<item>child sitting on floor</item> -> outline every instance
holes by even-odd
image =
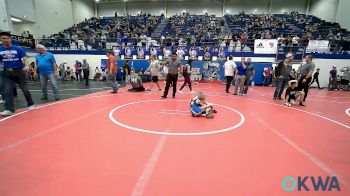
[[[285,96],[285,102],[284,104],[289,107],[292,107],[290,106],[294,105],[298,98],[299,98],[300,102],[299,104],[300,106],[304,106],[303,101],[305,93],[297,90],[298,82],[297,80],[293,80],[289,81],[289,87],[286,91]]]
[[[196,97],[193,98],[190,103],[190,109],[193,117],[205,116],[205,117],[209,119],[214,118],[214,117],[213,113],[217,113],[217,111],[213,109],[213,104],[206,102],[206,95],[202,94],[204,93],[199,92]]]

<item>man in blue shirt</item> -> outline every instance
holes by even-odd
[[[49,81],[52,87],[54,95],[55,101],[59,100],[59,93],[57,84],[56,79],[58,76],[57,67],[56,61],[52,53],[46,51],[46,47],[40,44],[39,44],[36,46],[36,50],[40,53],[35,56],[36,59],[35,70],[39,69],[40,79],[40,80],[42,87],[42,91],[43,95],[42,100],[48,100],[47,85],[48,81]],[[37,74],[35,72],[34,76],[36,77]]]
[[[244,64],[245,59],[243,56],[241,59],[241,63],[239,64],[238,62],[237,66],[237,70],[235,78],[235,89],[233,95],[237,95],[238,93],[238,88],[239,90],[239,95],[242,96],[243,96],[244,90],[244,85],[246,77],[246,69],[247,67],[245,63]]]
[[[8,116],[13,115],[15,111],[14,106],[14,93],[13,89],[17,83],[25,96],[27,102],[28,110],[32,110],[35,109],[35,106],[25,80],[26,73],[29,73],[30,69],[29,68],[29,63],[26,54],[25,50],[18,46],[12,45],[11,36],[10,32],[0,32],[0,41],[3,43],[0,47],[0,61],[2,62],[4,70],[3,72],[3,76],[5,88],[5,93],[4,91],[5,99],[5,111],[0,113],[1,116]]]

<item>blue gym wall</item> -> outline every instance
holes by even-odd
[[[224,61],[193,61],[192,64],[192,75],[195,79],[199,79],[202,74],[203,73],[204,73],[205,79],[208,80],[221,80],[225,79],[223,65],[224,65]],[[140,72],[141,70],[145,71],[148,67],[150,63],[146,60],[117,60],[118,66],[117,80],[121,80],[122,78],[122,65],[124,65],[125,61],[128,61],[129,66],[135,70],[136,72]],[[254,83],[258,85],[263,83],[263,75],[262,75],[264,67],[272,67],[272,63],[253,63],[256,72],[254,80]],[[102,67],[107,65],[107,59],[103,59],[102,58],[101,63]],[[182,65],[183,64],[187,63],[187,61],[182,61]],[[236,64],[240,64],[240,62],[236,62]]]

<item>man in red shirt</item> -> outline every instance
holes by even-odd
[[[108,80],[112,82],[112,86],[113,90],[114,91],[110,92],[116,94],[118,90],[118,85],[116,81],[117,67],[117,65],[115,57],[113,52],[112,51],[108,51],[106,54],[106,55],[108,58],[108,63],[107,67],[108,73]]]

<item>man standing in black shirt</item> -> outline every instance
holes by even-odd
[[[178,75],[180,69],[180,73],[182,74],[181,62],[178,60],[177,59],[177,54],[175,53],[173,53],[170,59],[163,63],[160,63],[163,65],[167,67],[168,68],[168,72],[166,81],[166,85],[165,89],[164,94],[162,97],[163,99],[167,98],[168,93],[170,86],[170,84],[173,84],[173,97],[174,99],[176,94],[177,88],[176,90]]]
[[[311,86],[315,81],[317,84],[319,89],[321,89],[320,86],[319,81],[319,77],[318,79],[320,70],[319,67],[315,73],[314,73],[312,82],[311,82],[309,86]]]

